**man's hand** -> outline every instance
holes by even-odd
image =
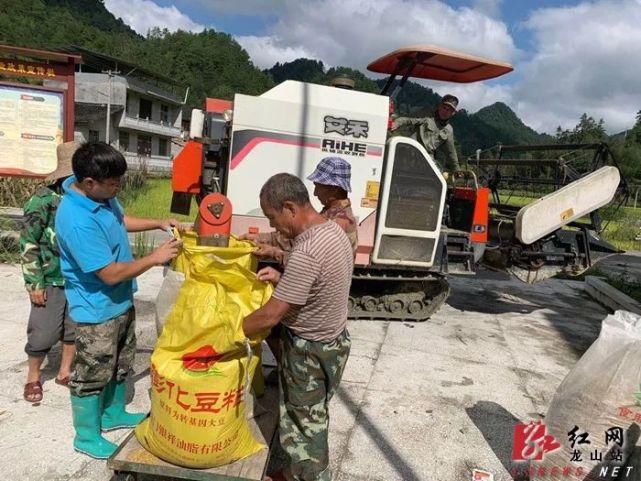
[[[266,244],[258,244],[258,248],[254,251],[252,253],[258,257],[263,258],[275,258],[280,251],[281,250],[273,246]]]
[[[281,277],[281,273],[275,269],[271,267],[265,267],[257,272],[256,276],[258,280],[265,282],[270,282],[273,284],[277,284]]]
[[[167,241],[154,250],[150,255],[156,265],[161,265],[165,264],[173,259],[178,255],[180,246],[182,245],[182,242],[176,239],[172,239]]]
[[[166,231],[174,227],[179,227],[181,226],[181,222],[175,219],[168,219],[164,220],[160,220],[158,225],[158,229],[160,229],[164,231]]]
[[[29,295],[31,303],[36,306],[45,306],[46,302],[46,291],[42,289],[36,289],[38,290],[29,291]]]
[[[259,242],[260,234],[258,233],[246,233],[241,235],[237,238],[240,240],[248,240],[257,243]]]

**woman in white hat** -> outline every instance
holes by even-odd
[[[352,245],[355,254],[358,242],[357,235],[357,223],[353,213],[348,195],[351,190],[350,180],[351,176],[351,166],[347,161],[339,157],[326,157],[321,160],[312,174],[306,178],[315,184],[314,194],[324,207],[320,213],[329,220],[336,222],[346,233]],[[288,253],[292,246],[290,239],[286,239],[277,232],[259,234],[244,234],[240,236],[240,240],[251,240],[257,243],[259,247],[255,252],[257,256],[265,258],[273,258],[283,265],[287,262]]]

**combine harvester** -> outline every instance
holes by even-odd
[[[449,187],[434,160],[415,138],[389,135],[391,103],[409,77],[464,83],[496,78],[513,70],[508,64],[424,45],[401,48],[370,63],[368,70],[391,75],[380,95],[296,81],[286,81],[259,96],[236,94],[232,104],[208,98],[205,111],[193,111],[190,139],[174,161],[172,212],[188,214],[193,195],[199,203],[197,226],[202,244],[225,243],[228,235],[271,230],[259,206],[258,192],[268,177],[279,172],[289,172],[306,181],[312,199],[313,185],[305,179],[323,157],[337,154],[352,164],[352,206],[359,223],[357,250],[348,317],[355,319],[425,320],[438,310],[449,294],[447,273],[473,273],[480,262],[488,262],[531,282],[562,270],[576,275],[591,266],[598,257],[617,251],[598,238],[595,225],[576,224],[581,218],[610,202],[620,188],[619,170],[605,164],[607,159],[602,155],[587,175],[557,182],[558,190],[514,212],[500,203],[496,177],[487,176],[485,185],[479,185],[475,172],[461,171]],[[494,160],[506,164],[505,157]],[[496,196],[490,205],[490,193]],[[487,160],[477,160],[478,167]]]

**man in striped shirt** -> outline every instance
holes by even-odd
[[[261,308],[244,319],[243,328],[246,335],[251,336],[281,324],[280,401],[280,442],[291,461],[279,478],[291,481],[331,481],[328,452],[328,404],[338,386],[349,355],[351,342],[346,328],[347,318],[347,304],[353,266],[353,253],[350,241],[344,231],[334,222],[329,221],[315,210],[310,202],[308,193],[302,181],[293,175],[283,173],[271,177],[261,189],[260,198],[261,207],[271,226],[287,238],[293,239],[293,247],[283,274],[270,267],[260,270],[257,275],[260,280],[272,282],[277,286],[271,299]]]
[[[351,243],[355,255],[358,243],[357,230],[358,225],[352,210],[350,200],[348,196],[351,191],[351,165],[345,160],[339,157],[325,157],[319,163],[314,171],[306,178],[314,183],[314,194],[323,206],[320,214],[324,217],[337,223],[346,233]],[[281,265],[286,265],[293,241],[285,237],[277,231],[257,234],[249,233],[240,235],[239,240],[250,240],[258,244],[259,248],[255,253],[258,257],[275,259]]]

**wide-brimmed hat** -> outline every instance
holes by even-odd
[[[351,166],[347,161],[339,157],[326,157],[321,160],[314,171],[306,179],[319,184],[336,186],[341,188],[347,192],[351,192],[351,187],[350,183],[351,175]]]
[[[72,157],[76,150],[80,147],[80,143],[75,141],[70,141],[68,142],[62,143],[57,146],[57,167],[55,171],[48,175],[45,179],[46,182],[54,182],[59,179],[73,175],[72,164]]]

